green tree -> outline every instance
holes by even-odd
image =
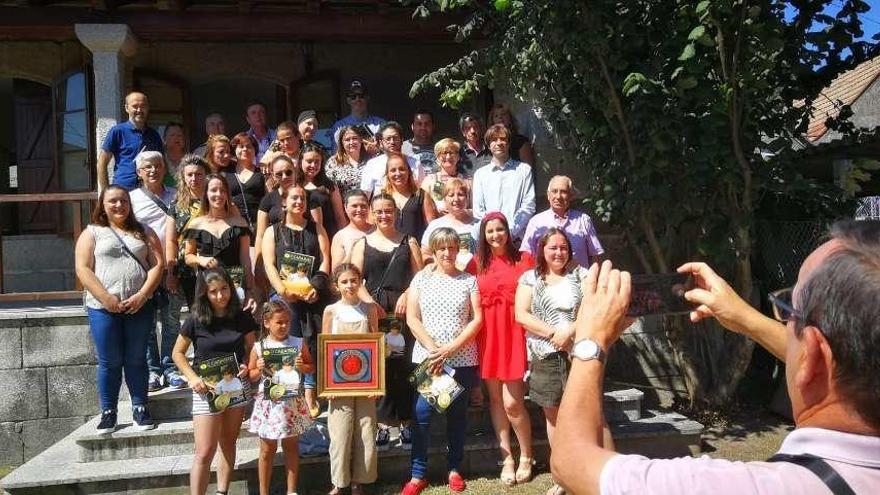
[[[870,8],[861,0],[844,0],[835,17],[824,13],[831,1],[687,0],[528,0],[431,0],[414,2],[414,18],[450,12],[460,21],[449,27],[456,39],[472,48],[462,58],[417,80],[411,93],[440,89],[442,104],[456,108],[482,89],[503,80],[516,97],[534,103],[563,145],[587,170],[591,183],[581,185],[590,209],[622,232],[646,272],[669,272],[688,259],[703,258],[726,274],[746,300],[753,296],[751,256],[756,209],[769,198],[795,203],[806,218],[829,218],[842,210],[844,194],[833,185],[818,183],[801,175],[793,142],[806,130],[811,102],[834,77],[870,57],[874,45],[856,40],[862,36],[860,16]],[[693,402],[723,404],[730,398],[751,359],[753,343],[716,328],[697,332],[680,318],[668,318],[665,323]]]

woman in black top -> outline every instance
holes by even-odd
[[[268,229],[263,237],[261,249],[266,275],[277,296],[289,303],[294,319],[291,324],[291,335],[304,338],[313,354],[317,356],[317,335],[320,331],[324,307],[329,303],[328,278],[330,267],[330,242],[324,227],[306,216],[306,191],[301,185],[294,185],[288,189],[285,198],[285,218]],[[306,401],[312,413],[316,417],[317,404],[314,374],[306,374],[303,381]]]
[[[256,307],[254,279],[249,250],[250,244],[250,233],[245,220],[239,215],[234,213],[229,196],[228,186],[224,177],[217,174],[210,174],[207,178],[207,186],[200,205],[199,216],[191,220],[188,227],[184,230],[186,264],[195,270],[223,267],[229,272],[236,284],[236,289],[246,311],[254,311]]]
[[[238,375],[246,391],[249,384],[246,360],[255,341],[257,325],[250,313],[241,310],[241,303],[235,292],[231,278],[222,268],[211,268],[201,272],[198,277],[195,301],[189,316],[182,326],[171,356],[179,370],[186,376],[193,393],[193,425],[195,441],[195,453],[190,474],[191,493],[204,494],[210,478],[210,467],[218,445],[222,453],[218,460],[217,479],[217,493],[227,493],[236,457],[236,443],[247,407],[247,402],[211,414],[205,395],[208,391],[208,387],[200,376],[195,372],[186,355],[191,344],[194,350],[194,366],[203,360],[234,354],[240,366]]]
[[[266,194],[265,176],[254,166],[254,159],[257,148],[257,143],[254,137],[246,133],[242,132],[233,137],[230,142],[233,147],[237,160],[234,171],[229,171],[225,173],[231,196],[233,202],[247,222],[251,233],[251,245],[253,248],[255,241],[255,233],[257,221],[257,214],[260,202]]]
[[[389,351],[386,360],[386,395],[379,401],[377,414],[380,428],[377,434],[377,447],[382,450],[388,446],[388,423],[399,423],[401,427],[401,439],[406,444],[412,439],[407,425],[412,416],[414,390],[406,380],[413,366],[410,362],[414,338],[405,324],[404,316],[407,303],[407,290],[414,274],[423,268],[419,244],[416,239],[397,230],[396,221],[398,211],[394,200],[389,194],[379,193],[371,201],[372,212],[376,223],[376,229],[353,245],[350,261],[364,274],[364,281],[360,293],[362,300],[377,304],[380,319],[393,316],[398,319],[406,343],[401,353]]]
[[[323,167],[324,153],[323,147],[316,143],[308,142],[302,146],[300,158],[300,166],[305,177],[305,187],[307,191],[309,204],[321,209],[321,222],[330,238],[342,227],[347,224],[342,200],[339,188],[326,175]],[[320,220],[315,217],[316,222]]]
[[[401,154],[395,153],[389,153],[386,165],[385,184],[383,192],[392,197],[398,210],[396,225],[397,230],[416,239],[421,239],[428,224],[436,218],[437,214],[432,200],[427,200],[423,190],[419,188],[414,179],[410,168],[405,157]]]
[[[176,293],[182,290],[188,307],[192,307],[195,290],[195,271],[185,263],[185,244],[183,233],[189,225],[191,219],[198,215],[201,206],[200,202],[205,190],[208,165],[201,157],[189,153],[180,160],[176,176],[178,187],[177,199],[171,206],[166,220],[165,249],[165,255],[167,270],[167,279],[166,283],[169,291]]]

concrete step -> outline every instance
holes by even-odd
[[[157,495],[186,492],[193,453],[178,452],[158,457],[79,462],[79,441],[92,438],[99,418],[95,418],[67,437],[2,479],[2,488],[11,495],[32,495],[126,493]],[[640,420],[610,423],[617,450],[624,453],[638,453],[655,457],[673,457],[698,453],[703,426],[675,413],[648,410]],[[493,435],[468,436],[462,469],[467,477],[497,474],[497,445]],[[255,438],[244,436],[238,441],[236,467],[230,494],[257,494],[257,470],[258,452]],[[329,487],[329,459],[325,456],[301,458],[300,493],[319,493]],[[398,480],[403,482],[409,475],[409,452],[398,448],[379,453],[379,475],[381,481]],[[430,477],[439,482],[445,474],[445,445],[440,441],[434,441],[430,453]],[[548,445],[544,432],[535,432],[534,446],[539,464],[547,465]],[[273,478],[279,488],[283,483],[283,455],[276,454]],[[113,436],[125,436],[127,428],[123,428]],[[156,436],[141,432],[141,438]],[[169,426],[165,431],[166,436],[173,428]]]

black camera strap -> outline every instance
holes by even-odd
[[[831,491],[835,495],[855,495],[855,493],[841,475],[823,459],[812,455],[804,454],[800,455],[776,454],[766,461],[769,462],[786,462],[798,465],[807,469],[814,473]]]

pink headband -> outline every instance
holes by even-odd
[[[489,221],[494,220],[503,220],[507,224],[507,219],[503,213],[499,211],[493,211],[485,214],[482,221],[484,225]]]

